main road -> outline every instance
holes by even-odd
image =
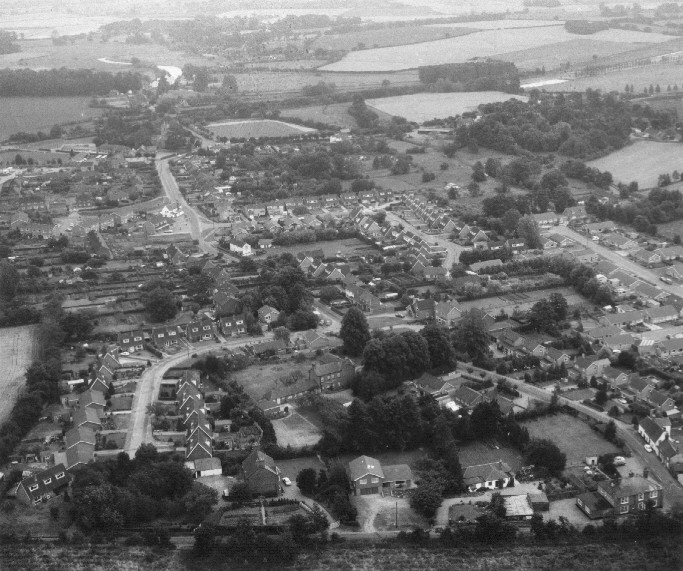
[[[428,234],[409,223],[396,214],[390,211],[386,211],[386,218],[391,221],[399,223],[405,228],[420,236],[426,242],[442,246],[446,248],[447,253],[442,266],[450,270],[453,264],[458,263],[460,254],[465,249],[449,240],[440,236]]]
[[[676,505],[683,507],[683,487],[677,482],[666,468],[654,454],[645,451],[643,442],[631,425],[610,417],[607,413],[601,412],[579,403],[560,396],[558,402],[601,422],[608,422],[613,419],[617,428],[617,436],[621,438],[631,451],[633,455],[637,456],[641,461],[663,486],[665,507]],[[463,370],[472,368],[478,372],[484,372],[493,379],[504,378],[514,385],[520,392],[543,402],[550,402],[553,393],[517,379],[500,375],[463,363],[458,363],[458,368]]]
[[[652,271],[608,248],[601,245],[581,234],[566,226],[558,226],[553,228],[553,232],[563,235],[592,250],[604,258],[616,265],[620,268],[629,272],[641,280],[657,285],[657,287],[671,294],[679,296],[683,295],[683,287],[676,285],[671,285],[661,282],[658,275]]]

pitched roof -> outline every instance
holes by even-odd
[[[511,470],[509,466],[501,460],[493,463],[470,466],[466,467],[463,472],[463,480],[466,485],[481,483],[503,479],[509,477],[508,474]]]
[[[369,474],[376,476],[383,479],[385,476],[380,463],[378,459],[362,455],[348,463],[348,472],[351,480],[355,481]]]
[[[276,465],[272,457],[259,450],[253,450],[242,463],[242,468],[247,479],[251,477],[256,473],[262,471],[270,472],[273,474],[279,474],[279,470]]]
[[[101,426],[101,422],[96,410],[91,407],[83,408],[76,409],[73,413],[73,422],[74,426],[79,426],[87,422],[89,422]]]
[[[33,501],[52,491],[68,484],[71,479],[70,475],[66,473],[64,464],[61,463],[34,474],[22,480],[20,485],[25,491],[29,498]],[[31,490],[35,485],[37,489]]]
[[[87,443],[94,446],[96,442],[95,432],[90,428],[83,426],[76,426],[65,433],[65,440],[66,450],[80,443]]]
[[[482,394],[464,385],[460,385],[451,395],[453,399],[461,403],[465,406],[473,406],[479,402],[483,398]]]
[[[103,393],[100,391],[89,389],[80,394],[79,399],[79,407],[86,407],[91,404],[104,407],[106,406],[106,400]]]
[[[411,468],[406,464],[398,464],[396,465],[389,465],[382,467],[385,481],[391,482],[413,480],[413,474]]]
[[[211,457],[213,458],[203,458],[194,460],[194,464],[195,470],[199,471],[203,471],[217,469],[221,469],[221,462],[219,458]]]
[[[607,480],[598,482],[598,487],[607,492],[610,497],[625,497],[647,492],[655,491],[659,491],[663,489],[661,485],[643,477],[639,476],[634,476],[617,480]]]
[[[665,430],[655,422],[652,418],[648,417],[644,417],[639,421],[639,425],[651,441],[657,442],[662,436],[665,432]]]
[[[648,398],[649,401],[658,406],[662,406],[665,402],[671,398],[670,396],[665,393],[661,392],[662,391],[652,390]]]

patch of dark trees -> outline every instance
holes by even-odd
[[[114,74],[106,72],[97,72],[86,69],[78,69],[74,70],[63,68],[37,71],[28,69],[6,69],[0,70],[0,97],[37,97],[106,95],[112,91],[124,93],[139,90],[142,84],[140,75],[136,73],[122,72]]]
[[[446,64],[419,67],[418,72],[420,81],[435,91],[443,92],[464,91],[464,92],[494,90],[512,93],[518,93],[520,88],[519,73],[514,63],[494,60],[489,61]]]

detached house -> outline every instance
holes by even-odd
[[[638,433],[653,449],[656,454],[659,455],[659,446],[664,440],[668,439],[669,434],[666,428],[661,426],[656,420],[650,417],[645,417],[639,420]]]
[[[221,333],[225,336],[233,336],[246,334],[245,315],[243,314],[238,314],[229,316],[221,317],[219,321]]]
[[[355,366],[351,361],[345,358],[341,358],[331,354],[326,354],[321,359],[322,362],[315,363],[311,368],[309,372],[309,379],[317,383],[321,391],[326,391],[341,390],[349,386],[355,373]]]
[[[378,494],[385,495],[391,495],[393,490],[411,488],[414,478],[410,467],[405,464],[382,466],[378,459],[367,456],[361,456],[348,463],[346,470],[351,482],[352,494],[357,496]]]
[[[25,504],[32,506],[48,500],[58,494],[67,487],[72,477],[66,471],[65,465],[61,463],[42,471],[22,480],[17,489],[17,499]]]
[[[263,305],[258,311],[259,321],[265,324],[269,324],[278,320],[280,313],[278,310],[268,305]]]
[[[463,482],[471,493],[480,489],[501,489],[507,487],[514,479],[511,469],[506,463],[501,460],[497,462],[486,464],[470,466],[466,467],[463,471]]]
[[[234,240],[230,240],[229,246],[231,252],[234,252],[244,257],[254,255],[250,244],[243,240],[232,239]]]
[[[434,318],[435,304],[434,300],[430,298],[431,299],[415,299],[408,308],[407,313],[416,320],[428,320]]]
[[[281,473],[275,462],[271,457],[259,450],[253,450],[242,463],[242,474],[245,482],[252,495],[275,496],[279,496],[281,489]]]
[[[449,301],[445,302],[436,302],[434,306],[434,317],[436,322],[449,328],[454,326],[456,322],[460,319],[462,312],[458,303],[454,301]]]
[[[662,486],[650,480],[640,476],[635,476],[616,480],[606,480],[598,483],[598,494],[604,498],[613,508],[615,515],[624,515],[644,510],[648,501],[652,503],[655,508],[661,508],[663,504],[663,490]]]
[[[137,351],[141,351],[144,347],[144,334],[142,330],[136,330],[134,331],[130,331],[118,334],[118,345],[121,351],[132,353]]]

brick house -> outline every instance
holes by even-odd
[[[466,467],[463,471],[463,482],[471,493],[479,489],[501,489],[507,487],[514,479],[509,466],[501,460],[494,463],[470,466]]]
[[[281,473],[275,462],[271,457],[259,450],[253,450],[242,463],[242,473],[244,481],[247,485],[249,490],[253,495],[278,496],[281,490]]]
[[[232,336],[246,334],[245,315],[243,313],[221,317],[219,322],[221,333],[226,336]]]
[[[321,359],[322,362],[316,363],[312,366],[309,372],[309,379],[316,382],[322,391],[341,390],[349,386],[355,373],[355,367],[351,361],[345,358],[341,358],[330,354],[326,354]]]
[[[192,343],[213,339],[213,323],[208,316],[205,315],[188,323],[186,327],[188,341]]]
[[[259,321],[265,324],[269,324],[278,320],[280,313],[278,310],[268,305],[263,305],[258,311]]]
[[[132,353],[137,351],[141,351],[144,347],[144,334],[142,330],[136,330],[117,334],[119,335],[117,340],[120,351]]]
[[[634,513],[645,509],[647,501],[651,501],[655,508],[661,508],[663,504],[663,490],[662,486],[646,478],[639,476],[613,480],[599,481],[597,491],[613,508],[615,515],[622,515]]]
[[[389,495],[396,489],[403,489],[412,487],[414,479],[412,472],[409,466],[405,464],[382,466],[379,460],[366,456],[361,456],[349,462],[346,469],[351,482],[352,494],[357,496],[374,494]]]
[[[31,506],[39,504],[42,501],[46,501],[57,495],[68,486],[71,477],[66,471],[64,464],[60,463],[45,470],[22,480],[17,489],[17,499],[23,503]]]

